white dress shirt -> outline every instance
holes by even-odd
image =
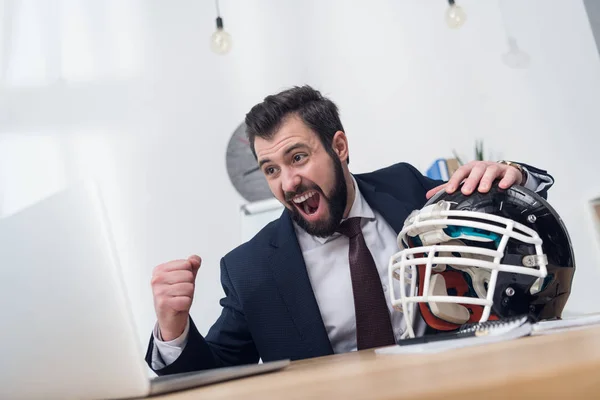
[[[312,287],[330,342],[335,354],[357,350],[355,312],[349,263],[348,259],[349,239],[338,233],[326,238],[311,236],[294,222],[294,227]],[[378,212],[374,211],[363,197],[353,176],[352,178],[355,189],[355,196],[348,218],[361,216],[361,229],[368,248],[375,262],[382,284],[397,342],[406,328],[403,318],[403,313],[392,308],[389,293],[388,265],[390,257],[398,251],[397,234]],[[186,344],[189,327],[189,320],[185,330],[179,338],[166,342],[161,340],[158,324],[154,329],[154,343],[152,367],[158,369],[170,364],[178,358]],[[542,190],[546,183],[541,181],[531,173],[527,173],[526,181],[523,186],[533,190]],[[422,335],[426,327],[420,318],[415,322],[415,334]]]
[[[337,233],[327,238],[313,237],[294,223],[296,233],[313,290],[330,342],[335,353],[342,353],[357,350],[356,324],[352,283],[348,256],[349,248],[349,238]],[[395,337],[398,341],[405,328],[402,318],[402,313],[392,308],[389,295],[388,263],[391,255],[398,251],[397,234],[381,215],[372,209],[364,199],[353,177],[356,194],[347,218],[360,217],[363,236],[377,268],[390,314]]]

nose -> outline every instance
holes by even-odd
[[[287,168],[282,171],[281,177],[282,177],[281,183],[282,185],[282,189],[284,192],[295,192],[297,188],[301,182],[301,177],[297,174],[295,170],[291,168]]]

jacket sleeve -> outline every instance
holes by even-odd
[[[237,295],[229,277],[224,259],[221,259],[221,282],[226,296],[219,302],[223,308],[221,315],[211,328],[205,338],[201,335],[192,320],[190,318],[190,329],[187,343],[181,355],[171,364],[158,370],[153,370],[159,375],[164,375],[238,365],[258,363],[259,356],[253,341]],[[151,337],[146,357],[146,361],[151,368],[152,362],[153,338]]]
[[[545,170],[540,169],[523,163],[517,163],[521,165],[528,174],[535,176],[539,183],[536,193],[545,199],[547,199],[548,195],[548,191],[553,185],[555,181],[553,177]]]
[[[425,193],[434,188],[445,183],[445,181],[441,180],[435,180],[428,177],[424,175],[412,165],[407,163],[402,163],[400,164],[408,168],[422,187],[424,192]],[[424,194],[422,198],[425,198]]]

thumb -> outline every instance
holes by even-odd
[[[197,255],[191,255],[188,259],[190,262],[192,266],[192,271],[194,275],[194,280],[200,267],[202,262],[201,258]]]

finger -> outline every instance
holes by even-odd
[[[179,283],[194,283],[194,275],[192,271],[186,270],[177,270],[175,271],[171,271],[162,275],[161,283],[172,285]]]
[[[193,298],[194,290],[194,284],[189,282],[182,283],[178,283],[171,285],[167,287],[164,294],[171,297],[176,297],[183,296]]]
[[[193,273],[189,270],[175,270],[173,271],[165,272],[161,271],[153,274],[151,281],[151,285],[154,289],[159,286],[176,284],[177,283],[187,282],[194,283],[194,277]]]
[[[192,271],[195,279],[195,278],[200,267],[202,262],[202,259],[197,255],[193,255],[189,257],[188,256],[188,261],[190,261],[192,267]]]
[[[487,168],[479,184],[478,191],[481,193],[486,193],[490,190],[491,186],[495,179],[501,176],[502,170],[496,165],[491,165],[487,167]]]
[[[472,194],[477,187],[480,181],[486,170],[486,165],[482,164],[477,164],[471,171],[468,177],[465,181],[463,185],[461,190],[463,194],[468,195]]]
[[[508,168],[498,186],[502,189],[508,189],[520,179],[521,179],[521,175],[519,171],[512,167],[508,167]]]
[[[163,272],[167,272],[181,270],[187,270],[192,271],[192,263],[188,260],[176,260],[163,264],[158,267],[157,266],[157,270]]]
[[[442,190],[447,187],[447,183],[440,185],[430,190],[426,193],[426,199],[430,200],[429,199]]]
[[[187,260],[193,263],[191,265],[199,267],[202,261],[200,257],[197,255],[190,255]]]
[[[194,281],[190,282],[178,282],[169,284],[169,283],[160,282],[152,285],[152,291],[154,299],[169,297],[185,295],[192,297],[194,290]],[[191,272],[187,272],[191,275]]]
[[[466,164],[458,169],[452,176],[449,180],[447,184],[446,191],[448,193],[453,193],[457,189],[460,184],[470,173],[473,167],[473,164]]]

